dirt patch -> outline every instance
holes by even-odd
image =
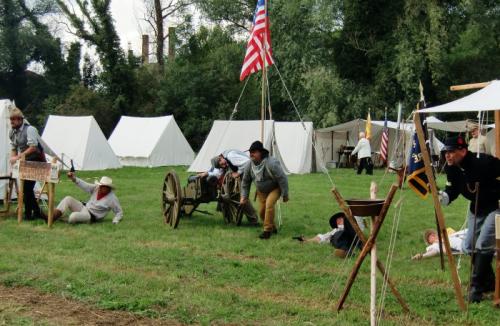
[[[34,320],[37,324],[40,323],[51,325],[90,325],[94,326],[115,325],[119,326],[134,325],[182,325],[178,321],[154,319],[139,316],[123,311],[114,311],[99,309],[90,305],[52,294],[45,294],[28,287],[5,287],[0,285],[0,315],[5,314],[14,314],[18,317],[22,317]]]

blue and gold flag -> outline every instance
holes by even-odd
[[[413,136],[412,143],[412,148],[408,164],[408,183],[409,187],[419,195],[422,199],[426,198],[429,192],[428,183],[428,179],[426,174],[420,146],[418,138],[416,131]]]

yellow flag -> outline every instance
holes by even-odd
[[[371,117],[370,112],[369,110],[366,123],[365,132],[365,137],[368,139],[372,138],[371,137]]]

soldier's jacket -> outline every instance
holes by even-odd
[[[500,160],[489,155],[481,154],[479,158],[475,156],[478,155],[468,151],[460,166],[446,166],[445,171],[447,175],[447,183],[445,191],[448,195],[451,202],[457,198],[460,193],[467,199],[471,201],[470,209],[473,214],[475,211],[475,204],[476,198],[475,183],[479,181],[478,208],[478,214],[486,214],[498,208],[498,201],[500,198],[500,182],[498,179],[500,175]]]

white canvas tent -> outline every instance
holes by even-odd
[[[268,149],[273,149],[273,155],[279,159],[287,172],[300,174],[311,172],[312,166],[312,144],[313,126],[312,122],[305,122],[304,126],[299,122],[275,122],[267,119],[264,123],[264,147]],[[201,149],[188,171],[193,172],[207,171],[210,167],[210,159],[228,149],[237,149],[245,151],[250,147],[251,143],[261,138],[261,120],[234,121],[218,120],[213,122],[213,125]],[[273,131],[273,122],[274,124],[274,134]]]
[[[496,111],[500,111],[500,80],[495,80],[490,82],[487,86],[469,95],[446,104],[421,110],[424,113],[447,112],[473,112]],[[494,128],[487,133],[488,142],[491,149],[491,153],[495,153],[496,149],[495,145],[496,141],[495,132]],[[489,127],[494,127],[494,125],[489,125]]]
[[[9,107],[12,103],[8,100],[0,100],[0,175],[5,176],[9,175],[9,167],[10,147],[9,132],[10,128],[9,117]],[[5,189],[7,182],[6,180],[0,180],[0,199],[4,200],[3,199],[5,195]]]
[[[194,152],[177,124],[173,115],[160,117],[136,117],[122,116],[118,124],[109,138],[109,143],[124,166],[135,166],[150,167],[180,165],[188,165],[192,163],[194,156]]]
[[[442,105],[420,110],[420,112],[425,113],[448,112],[467,112],[490,111],[495,111],[500,110],[500,80],[494,80],[487,86],[478,91],[459,99]]]
[[[366,124],[366,120],[362,119],[356,119],[351,121],[330,127],[315,130],[316,148],[316,160],[318,169],[322,168],[329,162],[339,162],[339,151],[341,146],[357,146],[359,132],[365,131]],[[389,132],[389,155],[393,152],[395,146],[403,147],[408,151],[410,148],[411,137],[414,130],[414,125],[409,123],[401,124],[400,128],[405,134],[405,138],[399,141],[396,139],[397,127],[397,122],[388,121],[387,124]],[[371,131],[372,135],[370,141],[372,152],[380,152],[381,139],[384,125],[384,121],[376,121],[372,121]],[[438,154],[443,145],[437,138],[433,137],[434,140],[432,150]]]
[[[52,150],[67,166],[70,166],[70,161],[72,158],[76,170],[101,170],[121,167],[120,163],[107,141],[99,126],[93,116],[81,116],[75,117],[50,115],[41,138]]]

